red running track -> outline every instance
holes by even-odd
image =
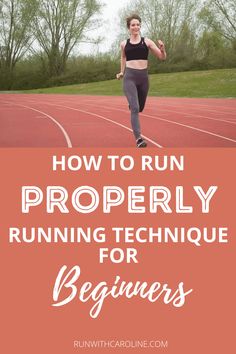
[[[0,147],[136,147],[130,124],[130,114],[125,97],[65,95],[26,94],[0,94]],[[140,114],[142,133],[150,147],[236,147],[236,99],[206,99],[184,98],[165,98],[149,97],[144,112]]]

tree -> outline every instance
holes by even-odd
[[[1,69],[10,74],[12,74],[16,64],[24,55],[28,50],[32,43],[32,29],[31,25],[35,14],[36,8],[36,1],[32,0],[0,0],[0,24],[1,28],[0,33],[0,65]]]
[[[180,62],[186,62],[191,61],[195,58],[195,54],[197,45],[196,36],[196,32],[192,30],[188,22],[189,21],[184,21],[179,32],[176,37],[174,46],[172,52],[173,59],[171,60],[175,62],[175,63]]]
[[[218,32],[226,39],[232,42],[236,41],[236,0],[209,0],[205,2],[205,5],[200,15],[201,19],[202,19],[206,26],[210,27],[213,30]]]
[[[215,57],[219,57],[219,53],[221,52],[222,54],[224,47],[224,45],[223,40],[219,33],[214,31],[210,32],[211,31],[205,31],[199,39],[199,57],[204,60],[206,61],[210,61],[211,60]]]
[[[39,7],[35,23],[35,35],[38,43],[48,61],[49,75],[52,76],[56,76],[64,73],[66,68],[66,64],[70,54],[77,45],[83,41],[93,41],[88,35],[89,30],[94,30],[99,23],[95,17],[99,12],[101,8],[101,4],[95,0],[39,0]]]
[[[235,40],[236,38],[236,0],[229,0],[225,1],[219,0],[213,0],[211,5],[215,7],[219,12],[219,21],[223,18],[222,34],[224,37],[230,40]]]
[[[183,41],[186,48],[189,44],[192,50],[194,47],[194,41],[195,37],[194,34],[196,26],[195,22],[197,7],[195,0],[136,0],[132,2],[133,3],[122,10],[121,17],[123,24],[126,16],[132,13],[137,12],[142,19],[142,27],[146,36],[148,36],[156,42],[158,38],[161,38],[165,43],[168,54],[169,61],[174,59],[173,55],[179,48],[183,49],[183,45],[179,45]],[[179,58],[179,53],[176,54]]]

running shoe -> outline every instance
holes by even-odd
[[[143,148],[147,146],[147,144],[145,140],[141,137],[137,139],[136,144],[138,148]]]

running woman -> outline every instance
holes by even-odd
[[[131,124],[136,141],[136,144],[139,148],[148,146],[146,142],[143,138],[142,139],[139,118],[139,113],[144,109],[149,87],[148,72],[148,60],[149,48],[155,56],[161,60],[166,60],[165,44],[160,40],[158,40],[158,46],[151,40],[147,38],[141,37],[140,31],[141,27],[141,18],[135,14],[126,19],[128,29],[130,34],[130,38],[121,42],[121,71],[116,76],[117,79],[122,79],[124,76],[123,89],[129,104],[129,108],[131,112]]]

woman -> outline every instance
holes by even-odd
[[[139,119],[139,112],[142,112],[144,108],[149,87],[147,67],[148,67],[148,60],[149,48],[155,56],[161,60],[166,60],[166,55],[164,43],[160,40],[158,40],[158,46],[151,40],[147,38],[141,37],[140,31],[141,27],[141,18],[135,14],[127,18],[127,27],[130,33],[130,38],[121,43],[121,72],[115,76],[118,80],[124,77],[123,88],[129,104],[129,108],[131,112],[131,123],[136,142],[137,148],[146,147],[147,145],[146,141],[142,138],[141,133]]]

